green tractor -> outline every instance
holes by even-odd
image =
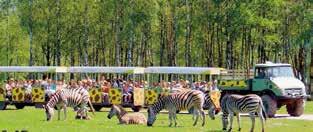
[[[244,94],[257,94],[262,98],[266,113],[267,113],[268,117],[274,117],[277,110],[284,106],[286,106],[287,111],[290,116],[299,116],[303,114],[304,110],[304,106],[305,100],[308,96],[306,92],[304,83],[302,82],[294,76],[293,70],[290,64],[274,63],[268,62],[264,64],[259,64],[255,65],[254,70],[254,76],[252,79],[244,80],[220,80],[218,84],[220,89],[222,90],[222,95],[227,93]]]

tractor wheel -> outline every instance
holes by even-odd
[[[134,112],[139,112],[141,108],[141,106],[133,106],[132,109]]]
[[[290,116],[295,116],[297,117],[302,115],[304,111],[304,100],[302,99],[298,99],[300,100],[297,100],[291,103],[286,105],[287,111]]]
[[[17,103],[19,104],[15,104],[15,107],[18,109],[22,109],[26,106],[23,104]]]
[[[264,95],[262,96],[261,96],[265,110],[266,113],[268,117],[271,117],[269,118],[275,117],[275,116],[277,109],[277,101],[270,96],[268,95]]]
[[[0,110],[5,110],[7,105],[6,104],[5,102],[0,102]]]
[[[98,112],[102,109],[102,106],[98,105],[93,105],[94,110]]]

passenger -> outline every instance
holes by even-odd
[[[104,84],[100,87],[102,87],[103,99],[104,102],[108,102],[109,100],[109,95],[108,95],[110,87],[111,87],[111,84],[105,80],[104,79],[102,83]]]
[[[6,97],[10,100],[12,99],[12,91],[14,87],[14,81],[11,77],[11,79],[9,79],[7,84],[5,86],[6,93]]]
[[[123,89],[122,91],[123,93],[123,102],[128,102],[129,100],[128,101],[129,92],[128,94],[129,84],[124,81],[122,85]]]
[[[56,91],[60,91],[67,86],[63,84],[63,80],[59,80],[58,82],[57,80],[56,87]]]
[[[54,83],[51,79],[48,79],[47,82],[47,84],[45,88],[45,92],[48,97],[50,97],[54,92],[55,94],[56,87]]]
[[[214,80],[212,86],[212,90],[215,91],[219,91],[218,86],[217,82],[218,84],[217,80]]]
[[[33,81],[31,80],[27,81],[26,80],[24,86],[25,90],[25,95],[28,100],[31,100],[32,88]]]

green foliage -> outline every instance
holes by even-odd
[[[186,1],[174,0],[86,0],[79,1],[75,0],[61,0],[57,1],[43,0],[0,0],[0,65],[29,65],[30,55],[30,29],[32,29],[32,44],[34,65],[83,65],[85,60],[91,65],[100,66],[116,65],[116,58],[120,58],[121,65],[143,66],[160,65],[161,59],[164,65],[172,65],[183,66],[192,59],[191,66],[214,66],[243,69],[264,61],[264,59],[273,61],[278,53],[283,53],[278,59],[283,62],[292,63],[301,70],[299,63],[301,56],[295,62],[292,57],[299,55],[301,45],[305,43],[312,43],[312,30],[313,10],[312,1],[308,0],[293,1],[289,0],[239,0],[235,1],[215,0],[211,1],[205,0],[188,0],[190,7],[187,6]],[[186,37],[188,24],[190,24],[190,35]],[[189,44],[191,48],[191,53],[185,51]],[[192,57],[189,61],[185,59],[188,54]],[[56,63],[60,59],[60,64]]]

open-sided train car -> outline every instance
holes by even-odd
[[[76,74],[80,73],[87,74],[91,73],[94,74],[101,74],[105,73],[112,74],[120,74],[134,75],[132,79],[136,79],[136,76],[146,77],[149,83],[151,81],[150,77],[157,75],[167,75],[171,74],[182,75],[198,75],[197,79],[203,78],[208,75],[211,81],[213,75],[220,75],[223,69],[221,68],[190,67],[149,67],[145,68],[139,67],[35,67],[10,67],[0,67],[0,72],[7,72],[14,73],[18,72],[27,73],[69,73]],[[123,89],[119,88],[110,88],[107,93],[103,92],[102,88],[98,88],[94,87],[89,89],[90,98],[95,110],[100,111],[102,107],[108,107],[113,104],[117,104],[121,105],[125,107],[129,107],[133,109],[133,111],[139,111],[140,108],[148,106],[156,102],[160,94],[170,94],[172,89],[155,88],[147,86],[148,87],[140,88],[135,87],[133,90],[133,94],[131,100],[127,101],[128,102],[123,101]],[[4,85],[0,85],[0,109],[5,109],[7,105],[11,104],[16,106],[16,108],[21,109],[25,106],[32,106],[41,107],[45,102],[45,93],[44,88],[38,87],[33,87],[30,97],[25,94],[25,89],[21,88],[14,88],[11,97],[7,97],[6,94]]]
[[[169,75],[173,75],[184,76],[187,80],[192,81],[198,80],[205,81],[203,80],[213,81],[213,76],[217,76],[226,71],[222,68],[210,67],[147,67],[145,70],[145,74],[146,74],[152,78],[151,76],[163,75],[163,78],[160,78],[166,80],[167,79]],[[150,105],[156,102],[159,94],[167,94],[171,93],[176,90],[168,89],[156,88],[148,87],[150,88],[145,90],[145,102],[146,106]],[[218,91],[210,91],[210,97],[211,97],[215,104],[219,104],[220,92]],[[148,76],[148,80],[157,81],[154,79],[150,79]],[[160,81],[160,79],[156,80]]]
[[[94,87],[89,89],[90,97],[92,103],[96,111],[100,111],[102,107],[107,107],[112,105],[113,104],[118,104],[123,106],[132,108],[135,111],[139,111],[140,109],[144,104],[144,89],[142,88],[134,88],[132,100],[125,102],[122,99],[122,97],[123,89],[117,88],[109,88],[108,93],[104,93],[101,88],[96,88]],[[90,73],[101,74],[105,73],[114,74],[125,74],[137,76],[143,76],[144,72],[144,68],[138,67],[70,67],[69,69],[69,73],[83,73],[87,74]]]
[[[6,85],[2,84],[0,86],[0,110],[5,110],[7,105],[14,105],[18,109],[22,109],[26,106],[31,106],[42,107],[42,104],[46,103],[45,102],[45,95],[44,88],[40,87],[33,87],[31,93],[27,95],[24,88],[12,88],[12,92],[11,95],[7,95],[6,91],[5,86]],[[1,67],[0,68],[0,72],[9,73],[63,73],[67,72],[67,68],[65,67],[57,67],[37,66],[31,66],[33,67],[25,66],[3,66]]]

